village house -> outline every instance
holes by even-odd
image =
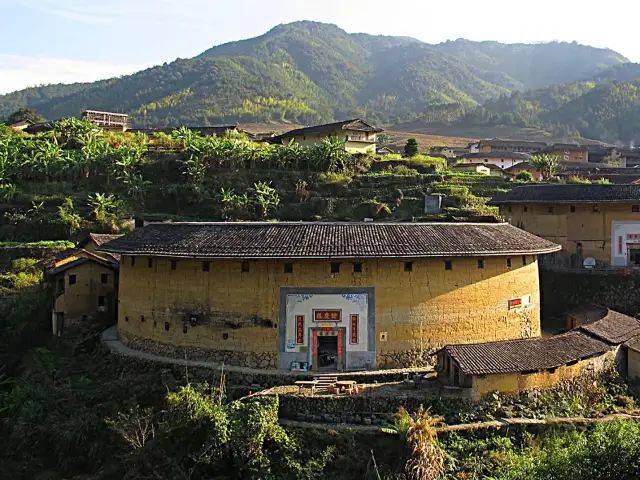
[[[123,113],[118,113],[101,111],[91,110],[84,110],[81,115],[81,118],[90,122],[106,130],[110,130],[124,132],[128,127],[128,115]]]
[[[576,260],[575,264],[591,266],[595,262],[608,266],[640,266],[640,185],[553,185],[530,185],[520,186],[493,198],[490,203],[499,206],[501,215],[513,225],[563,246],[563,255],[570,256]]]
[[[629,358],[625,342],[631,342],[636,345],[635,339],[640,335],[640,320],[606,309],[601,318],[565,333],[548,337],[531,338],[472,344],[449,345],[438,352],[438,379],[446,385],[468,390],[472,399],[476,401],[492,392],[515,393],[527,390],[553,387],[562,381],[573,379],[585,373],[595,373],[615,364],[623,375],[630,374],[637,375],[637,364],[633,352]]]
[[[345,140],[345,148],[349,153],[356,154],[375,154],[376,150],[377,134],[383,131],[382,129],[375,127],[360,119],[352,119],[338,122],[295,129],[281,134],[270,139],[271,142],[278,143],[286,143],[292,141],[302,144],[311,144],[320,142],[325,138],[337,138]]]
[[[517,153],[523,153],[530,154],[538,152],[547,147],[547,144],[543,142],[527,141],[492,139],[487,139],[478,141],[478,153],[512,152]]]
[[[559,246],[507,224],[453,223],[315,223],[299,222],[265,223],[152,223],[101,246],[102,251],[121,255],[117,330],[121,340],[131,347],[168,355],[197,357],[233,365],[286,370],[303,367],[315,370],[347,370],[404,367],[427,364],[433,351],[447,344],[524,338],[540,336],[540,302],[537,255],[558,251]]]
[[[540,153],[552,155],[559,157],[562,162],[577,163],[589,163],[589,149],[587,146],[574,144],[555,144],[540,150]]]
[[[482,152],[464,155],[459,161],[463,163],[479,163],[490,164],[505,169],[522,162],[529,160],[530,155],[526,153],[522,153],[507,151],[494,151],[490,152]]]
[[[477,173],[482,175],[491,176],[508,177],[505,171],[501,168],[490,163],[456,163],[458,164],[450,165],[450,169],[456,172],[462,172]]]
[[[96,251],[105,243],[122,235],[98,234],[89,233],[81,239],[75,247],[58,253],[46,273],[53,292],[52,305],[52,330],[55,335],[62,335],[65,326],[96,320],[103,320],[108,323],[116,320],[119,255]]]

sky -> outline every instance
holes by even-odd
[[[0,0],[0,94],[40,84],[89,81],[132,73],[141,69],[182,58],[192,57],[217,44],[257,36],[278,24],[301,20],[314,20],[336,24],[348,32],[410,36],[429,43],[465,38],[472,40],[494,40],[507,43],[516,42],[576,41],[583,44],[616,50],[633,61],[640,62],[640,45],[637,22],[640,15],[640,0],[539,0],[525,2],[521,0],[395,0],[39,0]]]

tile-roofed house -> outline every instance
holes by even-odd
[[[331,137],[345,140],[345,149],[351,153],[376,153],[376,148],[377,134],[384,131],[360,119],[350,119],[342,121],[325,124],[294,129],[268,139],[272,143],[281,143],[291,141],[295,141],[301,144],[311,144],[320,142],[324,138]]]
[[[507,192],[500,193],[493,198],[490,203],[495,205],[515,203],[599,203],[603,202],[630,203],[640,203],[640,185],[605,185],[583,184],[570,185],[564,184],[548,184],[546,185],[525,185],[516,187]]]
[[[554,242],[561,244],[563,248],[561,254],[550,260],[560,268],[581,268],[585,265],[592,267],[640,267],[640,184],[530,184],[516,187],[507,192],[497,194],[488,204],[499,206],[500,215],[511,224]],[[551,268],[555,265],[546,264]]]
[[[463,155],[460,160],[463,163],[476,163],[491,164],[501,168],[505,169],[522,162],[529,160],[530,156],[528,153],[516,152],[506,150],[504,151],[494,151],[474,153]]]
[[[533,153],[539,151],[548,145],[544,142],[511,140],[509,140],[494,138],[495,139],[485,139],[479,141],[478,148],[480,152],[510,152]]]
[[[47,282],[52,286],[51,290],[53,294],[51,315],[52,321],[52,331],[54,335],[61,335],[65,329],[74,324],[81,325],[96,319],[110,322],[115,320],[117,300],[118,273],[119,265],[117,260],[110,255],[92,252],[79,247],[75,247],[59,253],[46,273]]]
[[[589,334],[594,337],[613,345],[617,345],[626,342],[640,334],[640,320],[630,316],[608,309],[605,315],[601,319],[579,326],[579,330]]]
[[[444,347],[444,352],[454,360],[462,373],[466,375],[478,375],[502,373],[531,372],[542,370],[553,369],[574,361],[591,357],[608,351],[610,347],[608,343],[578,331],[572,331],[566,333],[549,337],[544,337],[473,344],[452,345]]]
[[[640,320],[608,309],[598,310],[602,317],[590,323],[581,325],[563,334],[550,336],[482,343],[449,345],[438,351],[438,371],[443,382],[471,389],[473,398],[478,399],[492,391],[515,392],[528,389],[551,387],[561,381],[573,378],[585,371],[594,371],[605,368],[607,358],[615,358],[618,363],[624,362],[622,356],[618,357],[619,347],[640,335]]]
[[[179,355],[180,348],[227,364],[288,370],[304,364],[312,369],[344,370],[386,368],[426,364],[434,350],[448,343],[511,339],[540,334],[540,304],[538,255],[559,250],[558,246],[504,223],[255,222],[150,223],[99,247],[101,251],[122,254],[119,273],[118,333],[135,348],[152,349],[164,346]]]
[[[216,222],[212,223],[152,223],[125,236],[103,245],[100,251],[130,255],[146,255],[203,258],[374,258],[397,257],[407,258],[539,254],[557,251],[559,246],[504,223],[494,224],[470,223],[389,223],[257,222]]]
[[[110,260],[118,262],[120,259],[118,254],[112,253],[98,252],[99,248],[105,243],[123,236],[123,234],[108,234],[94,233],[90,232],[81,237],[77,244],[77,247],[84,249],[92,253],[97,254],[103,257],[108,257],[108,260]]]

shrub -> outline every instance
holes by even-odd
[[[533,182],[534,179],[532,174],[530,172],[526,171],[521,171],[516,175],[515,179],[520,182],[528,183]]]

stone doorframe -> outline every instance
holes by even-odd
[[[376,368],[376,352],[375,291],[375,287],[280,287],[279,321],[278,328],[278,346],[279,350],[278,369],[289,370],[290,362],[309,362],[309,351],[303,352],[286,352],[286,300],[288,294],[302,294],[306,293],[315,294],[367,294],[367,351],[346,352],[346,334],[344,344],[345,353],[344,360],[344,370],[356,368],[361,369],[367,364],[371,370]]]

